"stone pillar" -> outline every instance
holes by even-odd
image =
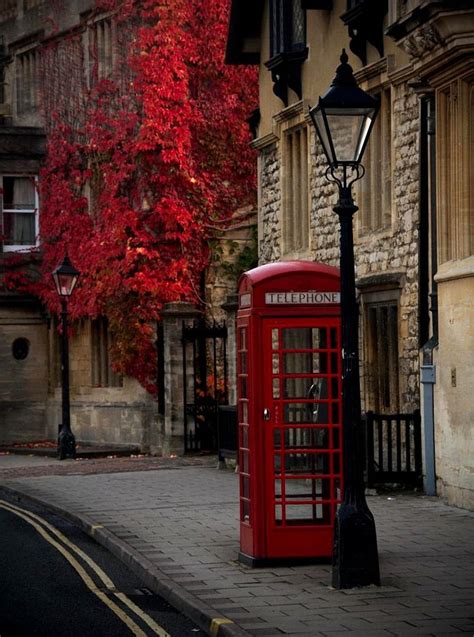
[[[201,313],[190,303],[178,302],[166,304],[162,312],[164,352],[164,378],[165,414],[162,422],[161,443],[163,456],[180,455],[184,454],[184,417],[183,384],[185,380],[183,376],[183,363],[182,330],[183,321],[191,321],[199,317]]]
[[[227,334],[227,348],[228,382],[228,399],[230,405],[237,405],[237,353],[236,330],[236,317],[238,305],[238,294],[232,294],[227,296],[226,302],[221,307],[226,312],[227,316],[226,322],[228,331]]]

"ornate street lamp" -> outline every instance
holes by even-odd
[[[328,162],[326,174],[327,179],[337,184],[339,191],[339,201],[333,209],[340,221],[340,254],[343,375],[342,379],[343,425],[343,501],[337,512],[335,521],[332,584],[336,588],[343,589],[380,583],[375,523],[365,499],[364,468],[363,463],[364,454],[361,409],[358,344],[358,306],[356,302],[352,216],[358,209],[352,198],[351,187],[354,182],[363,177],[365,171],[360,162],[379,108],[379,102],[358,87],[344,49],[335,76],[329,89],[310,113]]]
[[[61,360],[62,382],[62,425],[61,423],[58,439],[58,456],[60,460],[65,459],[74,459],[76,455],[75,438],[71,430],[70,421],[69,375],[69,359],[67,325],[67,300],[71,295],[75,287],[80,273],[74,267],[66,254],[60,265],[54,270],[52,274],[61,303],[62,309],[61,315],[62,319],[62,339]]]

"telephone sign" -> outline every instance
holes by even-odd
[[[265,301],[267,305],[306,305],[304,304],[315,305],[340,303],[340,292],[334,292],[300,291],[302,292],[271,292],[265,293]]]
[[[251,565],[258,565],[281,559],[319,558],[332,556],[333,520],[341,497],[342,469],[340,296],[339,269],[312,262],[291,261],[265,265],[243,274],[239,284],[239,306],[237,323],[239,456],[240,482],[240,531],[241,547],[239,559]]]

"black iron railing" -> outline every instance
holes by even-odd
[[[420,410],[416,410],[412,414],[377,414],[369,411],[364,415],[366,439],[366,447],[367,487],[373,487],[377,484],[395,484],[410,487],[422,487],[421,421]]]

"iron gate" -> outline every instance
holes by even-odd
[[[413,414],[376,414],[370,411],[365,414],[367,461],[367,486],[372,487],[378,484],[397,484],[409,487],[422,487],[423,477],[421,439],[421,418],[419,410],[415,410]]]
[[[183,323],[182,330],[183,364],[184,439],[185,452],[206,451],[213,452],[217,451],[217,433],[218,411],[219,405],[228,405],[227,354],[226,350],[227,330],[225,323],[219,325],[215,322],[210,326],[203,318],[190,324]]]

